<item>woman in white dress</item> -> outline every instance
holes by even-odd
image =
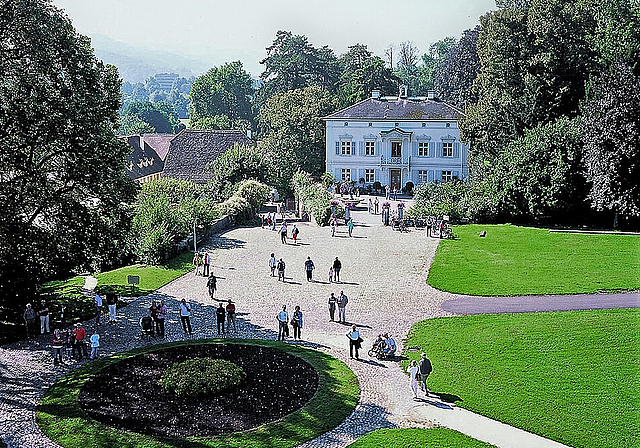
[[[408,368],[408,372],[410,375],[410,387],[413,393],[413,399],[417,399],[418,382],[417,377],[418,371],[419,371],[417,363],[415,360],[412,360]]]

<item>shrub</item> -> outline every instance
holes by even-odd
[[[298,201],[302,201],[308,211],[312,214],[318,225],[326,225],[330,218],[331,213],[330,202],[332,196],[323,184],[314,183],[310,175],[303,171],[299,171],[293,176],[292,184]]]
[[[379,181],[375,181],[372,186],[374,191],[378,192],[379,191],[382,189],[382,186],[380,182]]]
[[[405,186],[402,190],[404,194],[412,195],[413,193],[414,187],[414,183],[410,181],[408,181]]]
[[[241,222],[250,219],[252,216],[252,208],[250,203],[245,199],[241,197],[234,195],[219,205],[218,209],[219,209],[221,215],[225,215],[233,217],[237,221]]]
[[[196,397],[202,394],[217,394],[238,386],[246,378],[246,374],[240,366],[225,360],[206,357],[190,359],[180,363],[176,363],[163,372],[159,384],[168,391],[176,394]]]
[[[268,200],[270,191],[270,187],[263,183],[253,180],[244,180],[238,185],[235,196],[246,199],[253,208],[257,210],[261,208]]]

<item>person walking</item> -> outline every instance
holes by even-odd
[[[97,293],[96,293],[94,297],[94,303],[96,310],[96,314],[95,321],[97,326],[101,326],[100,318],[101,320],[101,313],[103,304],[103,300],[101,296]]]
[[[354,228],[353,220],[350,218],[347,224],[348,228],[348,231],[349,237],[352,237],[353,228]]]
[[[418,398],[417,396],[418,384],[417,376],[419,372],[419,368],[417,364],[416,360],[412,360],[407,370],[410,376],[409,382],[410,384],[410,388],[413,393],[413,398],[414,400]]]
[[[49,307],[46,300],[42,299],[39,306],[38,310],[38,314],[40,318],[41,330],[41,334],[50,333],[50,314]]]
[[[422,387],[426,395],[429,396],[430,391],[427,386],[427,381],[428,377],[433,370],[432,365],[429,359],[427,358],[425,353],[421,353],[421,358],[419,364],[419,371],[421,378]]]
[[[328,300],[328,304],[330,319],[330,321],[334,321],[335,317],[335,312],[337,304],[337,298],[335,297],[333,292],[332,291]]]
[[[225,330],[225,325],[226,313],[225,308],[224,308],[222,303],[220,302],[218,307],[216,310],[217,329],[217,333],[218,335],[223,334],[224,336]]]
[[[192,332],[192,329],[190,321],[191,311],[187,304],[185,299],[182,299],[180,306],[180,317],[184,333],[185,334],[188,332],[191,336]]]
[[[213,299],[217,288],[217,279],[213,273],[211,273],[208,279],[207,284],[208,291],[211,299]]]
[[[296,306],[293,314],[291,322],[293,329],[293,335],[295,341],[301,339],[301,329],[303,325],[303,315],[300,309],[300,306]]]
[[[342,267],[340,260],[336,257],[333,263],[334,277],[334,281],[336,282],[340,282],[340,271]]]
[[[297,244],[297,237],[299,233],[299,230],[295,224],[294,223],[292,231],[292,235],[294,243],[295,244]]]
[[[286,310],[286,305],[283,305],[281,310],[276,317],[279,324],[278,331],[278,341],[284,341],[285,337],[289,335],[288,324],[289,316]]]
[[[116,313],[117,301],[117,297],[113,290],[109,290],[106,295],[106,300],[109,312],[109,323],[115,323],[116,321]]]
[[[195,268],[194,276],[195,275],[199,275],[202,264],[202,258],[201,258],[199,253],[195,253],[194,256],[193,260],[192,262]]]
[[[64,346],[64,339],[59,329],[55,329],[52,338],[52,347],[54,359],[53,360],[54,364],[64,364],[62,357],[62,350]]]
[[[90,359],[92,360],[98,357],[98,352],[100,336],[98,333],[97,329],[96,329],[90,338],[91,348],[91,352]]]
[[[236,321],[235,317],[236,309],[235,304],[232,303],[231,299],[228,299],[228,303],[226,307],[227,317],[227,332],[230,332],[231,326],[232,324],[233,326],[233,330],[237,332],[236,325]]]
[[[359,355],[358,351],[361,347],[362,340],[360,334],[355,325],[353,325],[350,331],[346,334],[349,340],[349,350],[350,358],[353,359],[355,350],[355,359],[359,359]]]
[[[330,220],[331,232],[331,236],[334,237],[335,235],[337,225],[337,221],[335,217],[332,217]]]
[[[281,240],[282,244],[288,244],[286,243],[287,237],[287,226],[286,222],[283,222],[282,226],[280,228],[280,232]]]
[[[305,262],[305,270],[308,283],[312,281],[312,274],[315,267],[313,262],[309,256]]]
[[[281,278],[284,283],[285,279],[285,267],[286,267],[285,263],[281,257],[277,264],[278,278],[278,282]]]
[[[164,338],[165,336],[165,319],[168,312],[168,309],[166,305],[164,300],[161,300],[160,304],[157,310],[157,323],[158,333],[159,337]]]
[[[275,272],[277,264],[277,261],[273,252],[271,254],[269,262],[269,266],[271,271],[271,275],[272,277],[275,276]]]
[[[377,196],[374,201],[374,214],[377,215],[379,211],[379,200]]]
[[[339,314],[338,320],[342,323],[346,323],[345,312],[346,306],[348,302],[348,298],[347,297],[344,293],[345,292],[341,291],[337,302]]]
[[[205,252],[203,256],[203,270],[202,275],[205,276],[209,276],[210,270],[210,266],[211,260],[210,256],[208,252]]]
[[[88,357],[86,346],[84,340],[86,336],[86,332],[80,323],[77,323],[75,328],[73,332],[74,336],[74,353],[78,360],[82,360],[83,353],[85,357]]]
[[[25,310],[23,314],[23,318],[25,322],[27,339],[35,336],[36,332],[36,313],[31,304],[28,303]]]

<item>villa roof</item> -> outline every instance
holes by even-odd
[[[436,99],[416,98],[381,97],[380,99],[369,98],[332,114],[324,118],[328,120],[358,119],[383,120],[456,120],[460,119],[464,116],[463,112],[453,106]]]
[[[206,183],[210,177],[206,172],[206,165],[216,159],[235,144],[250,146],[254,144],[244,131],[234,130],[192,130],[186,129],[177,134],[171,141],[164,166],[163,177],[168,177],[192,181],[198,183]]]
[[[168,152],[171,140],[175,137],[175,134],[149,133],[143,134],[143,138],[144,142],[150,146],[154,150],[155,150],[159,157],[164,161]]]
[[[134,149],[128,157],[126,169],[127,169],[127,174],[133,179],[137,179],[156,173],[162,172],[164,164],[162,160],[158,155],[146,142],[141,147],[140,142],[140,135],[133,135],[124,137],[129,145]]]

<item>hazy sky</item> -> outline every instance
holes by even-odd
[[[407,40],[414,42],[423,54],[430,44],[447,36],[459,36],[462,31],[477,25],[479,16],[495,7],[494,0],[253,0],[210,1],[197,0],[54,0],[54,4],[66,11],[80,33],[90,35],[101,34],[122,42],[152,49],[160,49],[196,57],[207,62],[218,64],[222,61],[241,60],[247,70],[256,76],[263,70],[258,62],[266,56],[265,47],[270,45],[279,29],[307,36],[314,46],[328,45],[338,54],[344,53],[349,45],[362,43],[379,56],[384,56],[384,50],[391,43],[397,44]]]

